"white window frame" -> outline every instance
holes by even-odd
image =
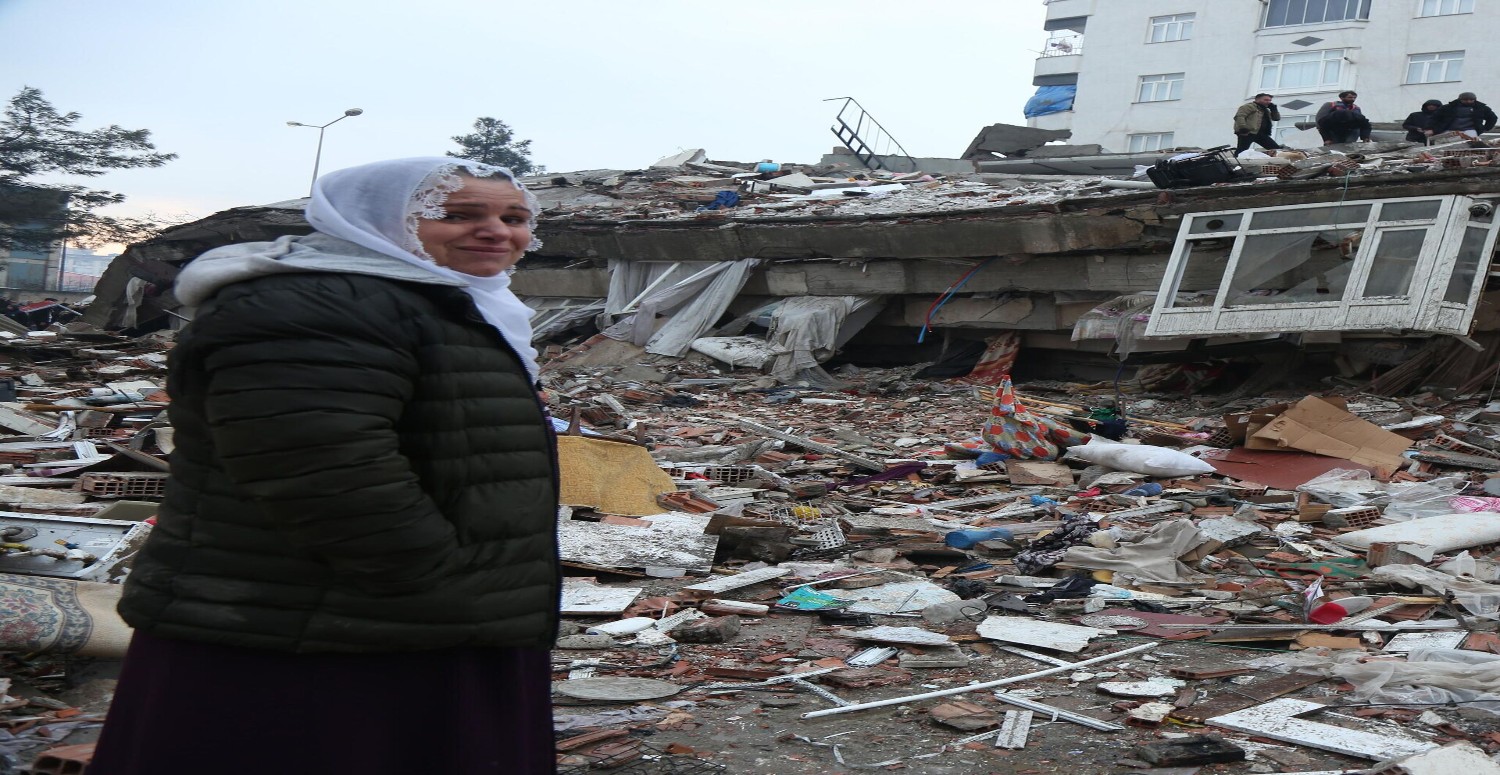
[[[1182,13],[1153,17],[1150,20],[1147,43],[1150,44],[1188,40],[1192,38],[1195,23],[1196,13]]]
[[[1465,50],[1422,53],[1409,55],[1407,63],[1405,84],[1424,84],[1462,81],[1462,70],[1465,58]]]
[[[1191,214],[1184,217],[1145,334],[1154,337],[1188,337],[1307,331],[1409,330],[1467,336],[1494,252],[1500,217],[1485,222],[1471,215],[1470,209],[1480,198],[1457,195],[1347,201],[1338,206],[1341,212],[1368,205],[1369,214],[1363,221],[1285,228],[1250,228],[1255,213],[1325,207],[1329,204],[1287,206]],[[1238,306],[1226,304],[1248,235],[1287,234],[1312,231],[1336,231],[1358,236],[1359,241],[1341,297],[1324,301],[1298,301]],[[1428,232],[1413,270],[1409,296],[1362,298],[1383,231],[1424,229]],[[1202,240],[1230,241],[1231,249],[1212,302],[1204,306],[1174,306],[1177,293],[1212,290],[1179,287],[1188,263],[1190,243]],[[1465,303],[1445,301],[1449,282],[1455,272],[1462,240],[1471,227],[1487,232]],[[1381,220],[1382,209],[1390,204],[1438,201],[1438,215],[1424,220]],[[1214,218],[1226,223],[1223,231],[1212,231]],[[1206,225],[1203,231],[1192,232],[1197,222]]]
[[[1346,76],[1345,57],[1347,49],[1341,48],[1299,52],[1285,52],[1261,55],[1257,63],[1259,90],[1274,93],[1291,93],[1325,91],[1341,87]],[[1317,83],[1284,83],[1287,67],[1314,64],[1318,70]],[[1273,81],[1268,81],[1268,74],[1275,72]],[[1330,77],[1330,69],[1335,73]]]
[[[1128,143],[1128,153],[1145,153],[1163,150],[1167,148],[1175,147],[1175,132],[1158,132],[1154,133],[1135,133],[1127,135]]]
[[[1326,0],[1324,18],[1309,21],[1306,12],[1310,3],[1305,0],[1266,0],[1265,9],[1262,15],[1262,27],[1272,29],[1286,27],[1322,24],[1337,24],[1354,21],[1368,21],[1371,7],[1371,0]],[[1272,24],[1277,15],[1277,3],[1300,2],[1304,2],[1304,12],[1302,18],[1296,21],[1286,21]],[[1326,7],[1342,3],[1345,8],[1345,15],[1334,19],[1327,18]]]
[[[1419,5],[1417,14],[1419,18],[1473,13],[1474,0],[1418,0]]]
[[[1181,100],[1185,76],[1184,72],[1144,75],[1138,77],[1136,102],[1140,103],[1172,101]]]

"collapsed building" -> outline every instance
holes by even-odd
[[[1140,178],[1058,174],[1054,154],[988,160],[972,152],[974,171],[938,175],[870,170],[835,155],[807,167],[709,162],[702,151],[689,151],[637,171],[601,170],[526,178],[542,203],[538,250],[515,273],[513,288],[534,309],[537,338],[553,358],[585,348],[593,365],[702,353],[732,366],[763,369],[786,382],[827,380],[821,364],[892,365],[931,362],[943,376],[960,375],[980,364],[1026,377],[1101,381],[1181,372],[1181,364],[1213,364],[1216,372],[1272,380],[1311,365],[1330,377],[1368,381],[1377,392],[1392,393],[1427,385],[1461,388],[1496,375],[1500,316],[1486,287],[1496,236],[1493,202],[1500,196],[1500,171],[1488,166],[1500,151],[1476,140],[1441,145],[1366,144],[1346,154],[1316,150],[1295,158],[1241,159],[1247,171],[1220,185],[1162,189]],[[172,279],[183,264],[215,245],[308,232],[300,200],[229,210],[132,246],[106,271],[85,321],[101,327],[140,330],[176,326],[184,317],[171,293]]]

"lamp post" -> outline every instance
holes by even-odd
[[[364,110],[357,108],[346,109],[341,116],[323,125],[311,125],[293,121],[286,122],[289,127],[303,127],[319,129],[319,136],[309,196],[312,196],[312,187],[316,181],[319,169],[323,144],[324,132],[326,128],[346,118],[361,115]]]

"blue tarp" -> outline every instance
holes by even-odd
[[[1031,118],[1071,110],[1077,89],[1076,85],[1063,85],[1059,86],[1040,86],[1034,95],[1029,99],[1024,108],[1024,117]]]

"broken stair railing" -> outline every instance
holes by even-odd
[[[852,97],[827,99],[823,101],[844,101],[830,129],[849,150],[868,168],[874,170],[889,169],[886,165],[889,159],[898,155],[890,152],[892,147],[910,164],[910,169],[891,171],[898,172],[915,172],[918,168],[916,162],[884,127],[877,121]]]

